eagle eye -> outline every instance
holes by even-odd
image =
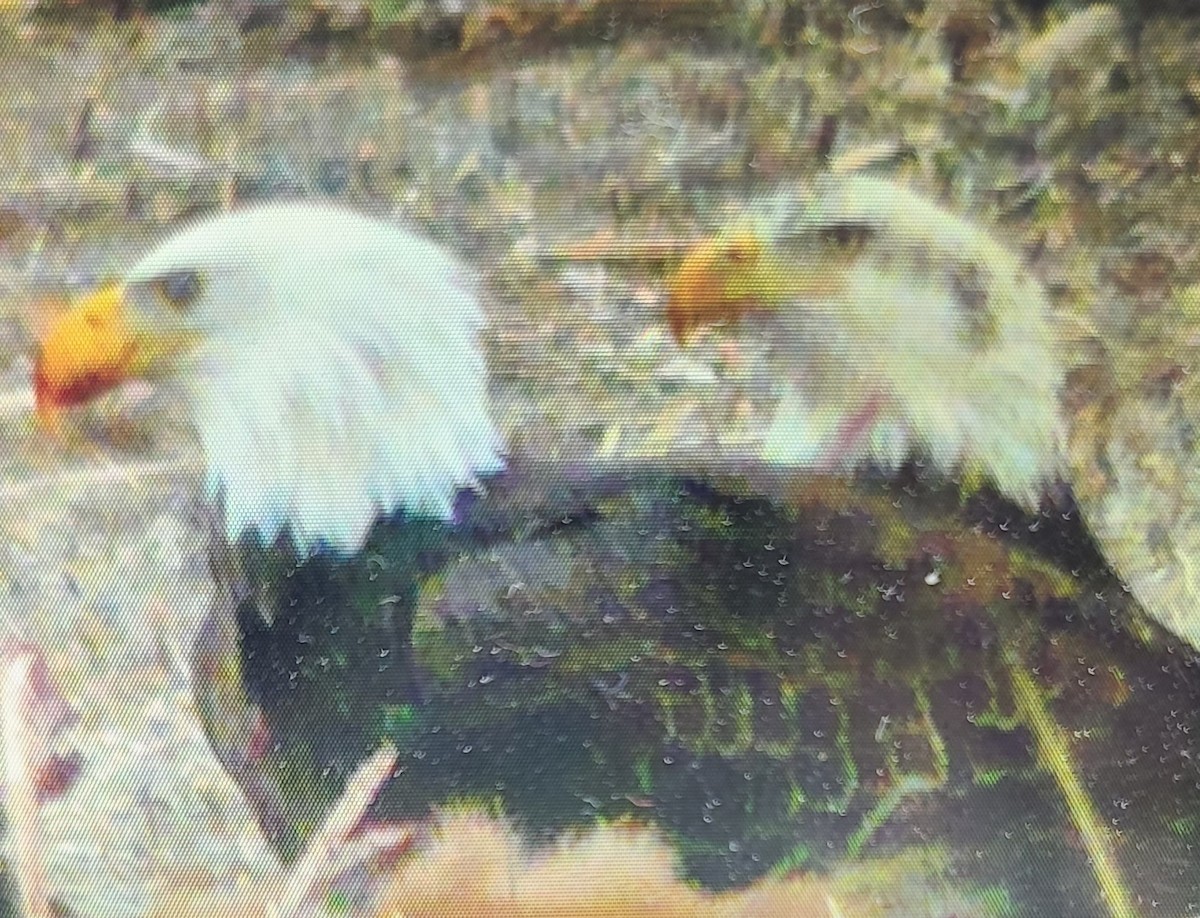
[[[155,284],[156,291],[162,300],[175,311],[186,312],[190,309],[203,290],[201,281],[197,273],[192,271],[179,271],[164,275]]]
[[[753,253],[747,246],[740,244],[732,244],[726,248],[724,254],[725,258],[728,262],[739,263],[748,261],[752,259]]]
[[[855,251],[862,247],[874,234],[873,228],[869,224],[847,222],[830,225],[824,229],[822,235],[826,243],[839,250]]]

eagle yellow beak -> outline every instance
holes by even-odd
[[[797,301],[835,298],[844,293],[844,262],[823,256],[817,248],[800,258],[781,255],[752,231],[741,231],[706,240],[692,247],[667,279],[668,300],[666,314],[667,323],[677,341],[685,345],[699,328],[714,325],[731,324],[750,312],[775,310]]]
[[[74,308],[55,319],[43,337],[35,360],[34,385],[36,406],[39,417],[48,418],[60,409],[85,403],[114,388],[130,376],[138,362],[139,346],[127,324],[122,287],[111,285],[99,290]]]
[[[749,233],[706,240],[692,247],[667,280],[668,299],[666,317],[673,336],[681,343],[686,343],[699,328],[735,321],[740,315],[763,304],[754,297],[746,281],[758,273],[762,256],[762,246],[758,239]]]

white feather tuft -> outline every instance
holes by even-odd
[[[174,235],[140,261],[126,278],[129,284],[145,283],[175,272],[193,271],[202,279],[202,293],[187,315],[187,322],[202,332],[203,344],[181,368],[179,378],[190,394],[212,494],[223,498],[229,538],[253,529],[269,541],[286,527],[302,552],[323,545],[340,552],[357,551],[378,515],[402,509],[418,515],[449,516],[457,490],[477,484],[477,476],[501,469],[501,440],[489,417],[486,366],[476,338],[483,320],[476,297],[455,260],[435,244],[392,225],[328,205],[291,203],[263,205],[202,221]]]

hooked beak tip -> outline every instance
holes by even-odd
[[[40,419],[54,415],[56,407],[52,389],[43,364],[40,352],[35,360],[33,374],[34,408],[36,416]]]
[[[697,317],[687,301],[677,293],[672,293],[668,299],[665,314],[666,323],[673,338],[677,343],[683,346],[690,344],[698,327]]]

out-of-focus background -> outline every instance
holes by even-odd
[[[386,822],[457,807],[505,818],[525,845],[610,826],[653,826],[684,882],[738,894],[783,878],[804,884],[805,915],[1190,915],[1200,912],[1200,684],[1193,650],[1146,625],[1079,521],[1068,494],[1031,516],[975,484],[938,480],[916,464],[891,481],[869,473],[854,483],[759,478],[749,472],[780,369],[749,343],[678,348],[664,322],[663,272],[685,246],[757,197],[821,173],[870,171],[920,183],[1023,255],[1073,334],[1079,364],[1066,399],[1078,463],[1141,405],[1179,396],[1181,429],[1200,408],[1189,387],[1200,327],[1200,22],[1188,4],[914,0],[854,4],[806,0],[621,0],[69,3],[0,3],[0,608],[5,628],[40,648],[77,715],[64,739],[76,775],[42,807],[50,887],[68,915],[148,915],[167,887],[182,899],[219,896],[228,876],[252,882],[298,851],[355,766],[384,741],[396,744],[400,764],[371,817]],[[245,679],[275,738],[270,775],[298,818],[266,835],[208,747],[220,727],[193,710],[192,687],[221,676],[193,671],[190,643],[214,593],[193,440],[178,407],[127,389],[80,423],[88,437],[52,441],[31,422],[25,393],[36,334],[61,304],[126,268],[146,245],[183,217],[265,197],[329,197],[404,222],[453,248],[481,276],[494,413],[522,467],[465,511],[459,530],[420,529],[379,555],[421,558],[421,568],[361,569],[339,574],[317,566],[267,599],[274,624],[243,607]],[[375,616],[339,616],[366,594],[396,597]],[[322,907],[357,915],[369,907],[333,886]],[[572,468],[577,486],[540,485],[537,468]],[[1074,489],[1107,487],[1101,459]]]

